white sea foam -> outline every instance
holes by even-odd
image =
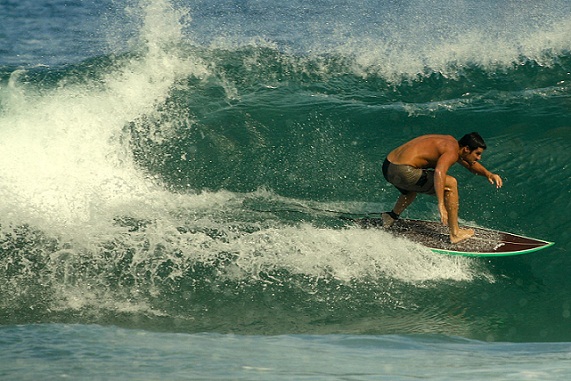
[[[177,81],[190,75],[202,75],[205,69],[198,64],[184,60],[177,55],[176,46],[180,38],[180,14],[172,9],[166,0],[145,4],[143,28],[140,37],[143,55],[126,62],[116,70],[104,76],[100,83],[69,85],[62,83],[61,87],[39,93],[19,82],[20,71],[15,71],[3,96],[4,112],[0,117],[0,159],[3,165],[0,171],[3,216],[47,226],[69,227],[92,222],[92,218],[108,208],[120,208],[122,204],[137,203],[155,197],[154,192],[160,192],[133,161],[126,125],[137,118],[154,112],[156,106],[162,104]]]

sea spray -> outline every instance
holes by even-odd
[[[55,223],[67,228],[90,221],[92,216],[107,208],[147,197],[155,188],[133,161],[129,141],[129,131],[125,129],[126,124],[142,115],[154,113],[157,106],[162,104],[177,81],[190,75],[200,75],[204,69],[177,56],[175,48],[180,41],[180,25],[173,22],[180,16],[163,2],[153,2],[144,8],[146,15],[141,35],[142,53],[123,59],[96,82],[68,85],[61,81],[61,86],[37,94],[34,89],[18,82],[21,71],[14,72],[10,81],[2,123],[2,161],[7,164],[2,167],[2,191],[11,213],[21,212],[26,223],[43,221],[49,226]],[[167,21],[161,29],[161,20]]]

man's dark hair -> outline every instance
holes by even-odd
[[[476,132],[472,132],[472,133],[464,135],[458,142],[460,147],[467,147],[472,151],[476,149],[482,147],[480,148],[486,149],[487,148],[486,144],[481,136]]]

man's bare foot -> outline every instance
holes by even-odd
[[[458,243],[471,237],[475,234],[475,233],[473,229],[465,229],[459,228],[458,233],[455,235],[450,234],[450,240],[452,244]]]
[[[396,219],[392,218],[387,212],[383,212],[385,213],[381,213],[382,225],[383,228],[387,229],[391,228],[394,223],[395,223]]]

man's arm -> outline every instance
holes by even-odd
[[[491,185],[495,184],[497,188],[501,188],[503,186],[503,182],[500,176],[487,170],[483,165],[478,162],[476,162],[471,165],[467,162],[463,160],[458,161],[472,173],[486,177]]]

